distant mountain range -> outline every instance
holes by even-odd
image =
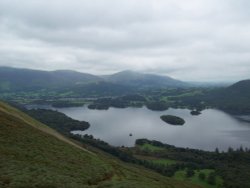
[[[170,87],[184,87],[188,86],[188,84],[184,82],[177,80],[167,76],[163,76],[152,74],[146,74],[133,71],[127,70],[103,77],[106,81],[111,82],[118,84],[137,87],[151,88]]]
[[[48,91],[62,94],[73,93],[69,96],[84,97],[96,97],[124,95],[146,89],[176,88],[196,87],[189,83],[174,79],[170,77],[152,74],[148,74],[131,71],[124,71],[109,75],[102,76],[98,76],[90,74],[67,70],[49,71],[45,71],[26,69],[22,69],[6,67],[0,67],[0,90],[1,94],[5,93],[22,92],[38,92],[42,96],[41,91],[45,91],[45,96]],[[205,93],[200,100],[198,96],[194,96],[195,100],[207,101],[211,105],[232,113],[250,113],[250,80],[244,80],[231,85],[231,86],[214,89]]]
[[[122,86],[123,87],[128,89],[137,88],[135,89],[150,88],[175,87],[187,87],[189,84],[166,76],[162,76],[151,74],[147,74],[131,71],[125,71],[119,72],[115,74],[103,76],[99,76],[67,70],[47,71],[34,70],[28,69],[24,69],[5,67],[0,67],[0,92],[25,91],[31,91],[45,89],[78,88],[109,87],[107,88],[118,87],[120,90]]]

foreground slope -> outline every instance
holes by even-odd
[[[84,149],[66,138],[62,136],[55,131],[40,123],[21,112],[5,104],[0,102],[0,187],[42,187],[46,188],[59,187],[122,187],[182,187],[197,187],[192,185],[182,183],[165,177],[140,167],[125,164],[103,153],[94,153]]]

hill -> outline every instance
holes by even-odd
[[[126,71],[124,71],[116,73],[112,75],[105,76],[104,78],[108,81],[119,84],[124,85],[132,86],[134,87],[153,88],[172,87],[183,87],[188,86],[188,84],[184,82],[165,76],[156,75],[152,74],[146,74],[128,70]]]
[[[214,91],[214,92],[208,94],[210,99],[210,103],[220,108],[221,109],[233,114],[250,114],[250,80],[242,80],[228,87]]]
[[[37,121],[20,111],[10,106],[0,102],[0,166],[0,187],[6,188],[25,187],[49,188],[62,187],[68,188],[89,187],[153,187],[165,187],[171,187],[176,188],[180,187],[193,188],[198,187],[185,182],[181,182],[168,178],[162,176],[158,174],[140,167],[124,163],[106,154],[96,150],[92,151],[87,150],[76,143],[71,141],[45,125]]]
[[[243,80],[236,83],[232,85],[227,88],[226,89],[227,92],[231,92],[230,93],[235,95],[240,94],[241,96],[243,95],[247,97],[249,97],[250,95],[250,79],[246,80]]]

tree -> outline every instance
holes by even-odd
[[[198,176],[200,180],[204,180],[203,181],[206,179],[206,175],[202,172],[200,172]]]
[[[234,151],[232,147],[229,147],[228,149],[228,153],[232,153]]]
[[[186,177],[189,177],[187,178],[194,176],[195,173],[193,169],[188,168],[186,172]]]
[[[210,185],[215,185],[216,183],[216,174],[213,172],[212,171],[209,175],[207,180]]]

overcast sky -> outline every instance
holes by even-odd
[[[68,69],[97,74],[107,74],[129,69],[139,71],[161,74],[188,81],[233,81],[250,78],[250,0],[244,0],[22,0],[0,0],[0,66],[8,66],[47,70]]]

